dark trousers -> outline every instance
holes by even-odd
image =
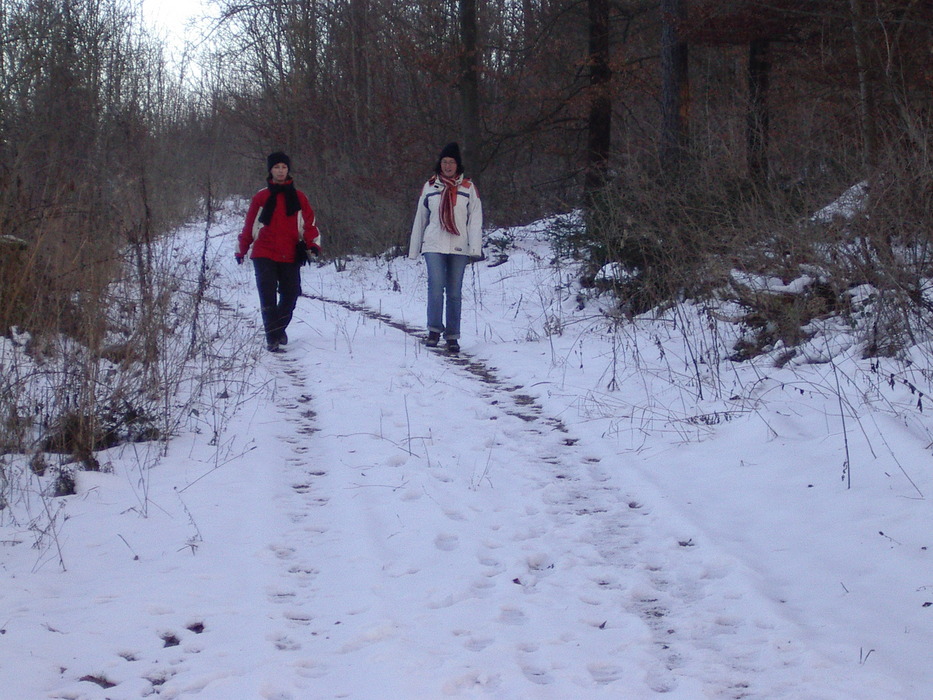
[[[264,327],[267,342],[276,342],[289,324],[301,290],[300,281],[300,266],[293,263],[278,262],[267,258],[254,258],[253,263]]]

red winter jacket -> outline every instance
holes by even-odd
[[[296,246],[301,230],[308,249],[320,252],[320,233],[316,225],[315,215],[305,194],[297,189],[301,210],[292,216],[286,214],[285,194],[280,194],[269,225],[263,225],[258,221],[258,217],[270,195],[270,189],[264,188],[255,194],[251,201],[243,228],[237,239],[237,256],[245,256],[252,246],[251,258],[266,258],[279,262],[295,262]]]

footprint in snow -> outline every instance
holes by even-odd
[[[623,678],[623,669],[616,665],[604,663],[591,663],[588,667],[589,672],[594,681],[598,684],[605,685]]]
[[[284,614],[284,617],[291,622],[299,625],[306,626],[310,624],[313,618],[310,614],[299,610],[292,610]]]
[[[300,649],[301,644],[291,639],[287,635],[281,634],[277,634],[275,635],[269,635],[268,640],[272,642],[277,650],[286,651],[294,651]]]
[[[471,637],[464,645],[467,650],[477,652],[484,650],[494,642],[491,638],[473,638]]]
[[[545,669],[534,666],[525,666],[521,669],[528,680],[536,684],[543,685],[547,685],[553,682],[553,678]]]
[[[456,535],[440,534],[435,539],[435,544],[436,548],[442,551],[454,551],[459,545],[459,540]]]
[[[472,589],[478,593],[479,593],[495,588],[496,584],[490,577],[488,578],[475,580],[472,584]]]
[[[292,566],[288,569],[288,573],[304,578],[316,576],[319,572],[319,571],[312,567],[298,564]]]
[[[290,559],[295,555],[296,551],[294,548],[286,546],[274,545],[270,545],[270,548],[274,553],[278,559],[283,560]]]
[[[291,591],[280,591],[272,590],[267,594],[270,601],[277,604],[288,603],[292,602],[296,597],[296,593]]]
[[[517,625],[523,625],[527,620],[527,616],[522,610],[515,608],[503,608],[498,619],[502,624]]]

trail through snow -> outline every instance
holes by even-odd
[[[813,620],[767,567],[737,556],[726,532],[708,535],[682,504],[641,471],[643,457],[612,430],[613,423],[581,409],[585,402],[554,376],[554,348],[545,341],[502,344],[500,326],[522,326],[503,281],[541,258],[516,256],[509,267],[475,269],[471,288],[483,298],[459,358],[424,348],[418,336],[423,294],[420,265],[385,267],[387,294],[353,274],[309,268],[286,353],[260,355],[255,373],[232,395],[239,408],[216,446],[201,432],[184,433],[171,443],[169,454],[143,479],[133,471],[140,457],[127,448],[107,454],[112,473],[83,473],[59,531],[66,572],[57,569],[52,553],[7,547],[3,568],[0,696],[11,700],[128,698],[425,700],[443,697],[578,700],[737,698],[839,700],[920,698],[930,675],[911,683],[856,654],[857,641],[825,631],[834,622]],[[218,247],[216,268],[245,325],[256,327],[251,275],[230,263],[227,247]],[[689,465],[703,446],[671,443],[657,450]]]

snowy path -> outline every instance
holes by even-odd
[[[274,533],[266,548],[274,564],[265,579],[265,601],[272,604],[264,640],[282,655],[255,686],[258,697],[428,698],[452,696],[512,698],[780,697],[871,698],[883,691],[852,678],[800,639],[799,631],[776,610],[751,584],[755,577],[725,555],[695,547],[683,522],[620,485],[620,457],[573,435],[517,387],[500,383],[488,366],[427,351],[402,329],[332,304],[302,301],[297,334],[286,355],[269,358],[273,373],[285,379],[276,388],[275,402],[282,420],[261,444],[289,446],[278,467],[288,487],[275,497],[288,516],[285,529]],[[230,697],[225,690],[206,684],[205,697]],[[246,677],[228,679],[243,692]],[[250,425],[246,431],[256,438],[261,426]]]
[[[755,698],[763,700],[868,700],[912,697],[895,680],[843,659],[850,651],[828,647],[776,599],[770,582],[704,537],[631,467],[639,457],[602,438],[583,418],[549,413],[548,403],[535,397],[534,376],[505,380],[491,364],[467,355],[455,359],[424,348],[406,322],[360,304],[301,298],[286,353],[261,356],[260,371],[224,438],[223,459],[197,435],[177,440],[146,486],[147,517],[126,505],[139,499],[131,453],[112,454],[113,474],[84,474],[63,532],[66,572],[35,580],[9,573],[28,569],[29,551],[12,549],[0,636],[0,698],[91,700],[155,697],[215,700],[429,700],[447,697],[535,700]],[[246,317],[252,305],[249,277],[240,277]],[[29,664],[28,677],[11,670]]]

